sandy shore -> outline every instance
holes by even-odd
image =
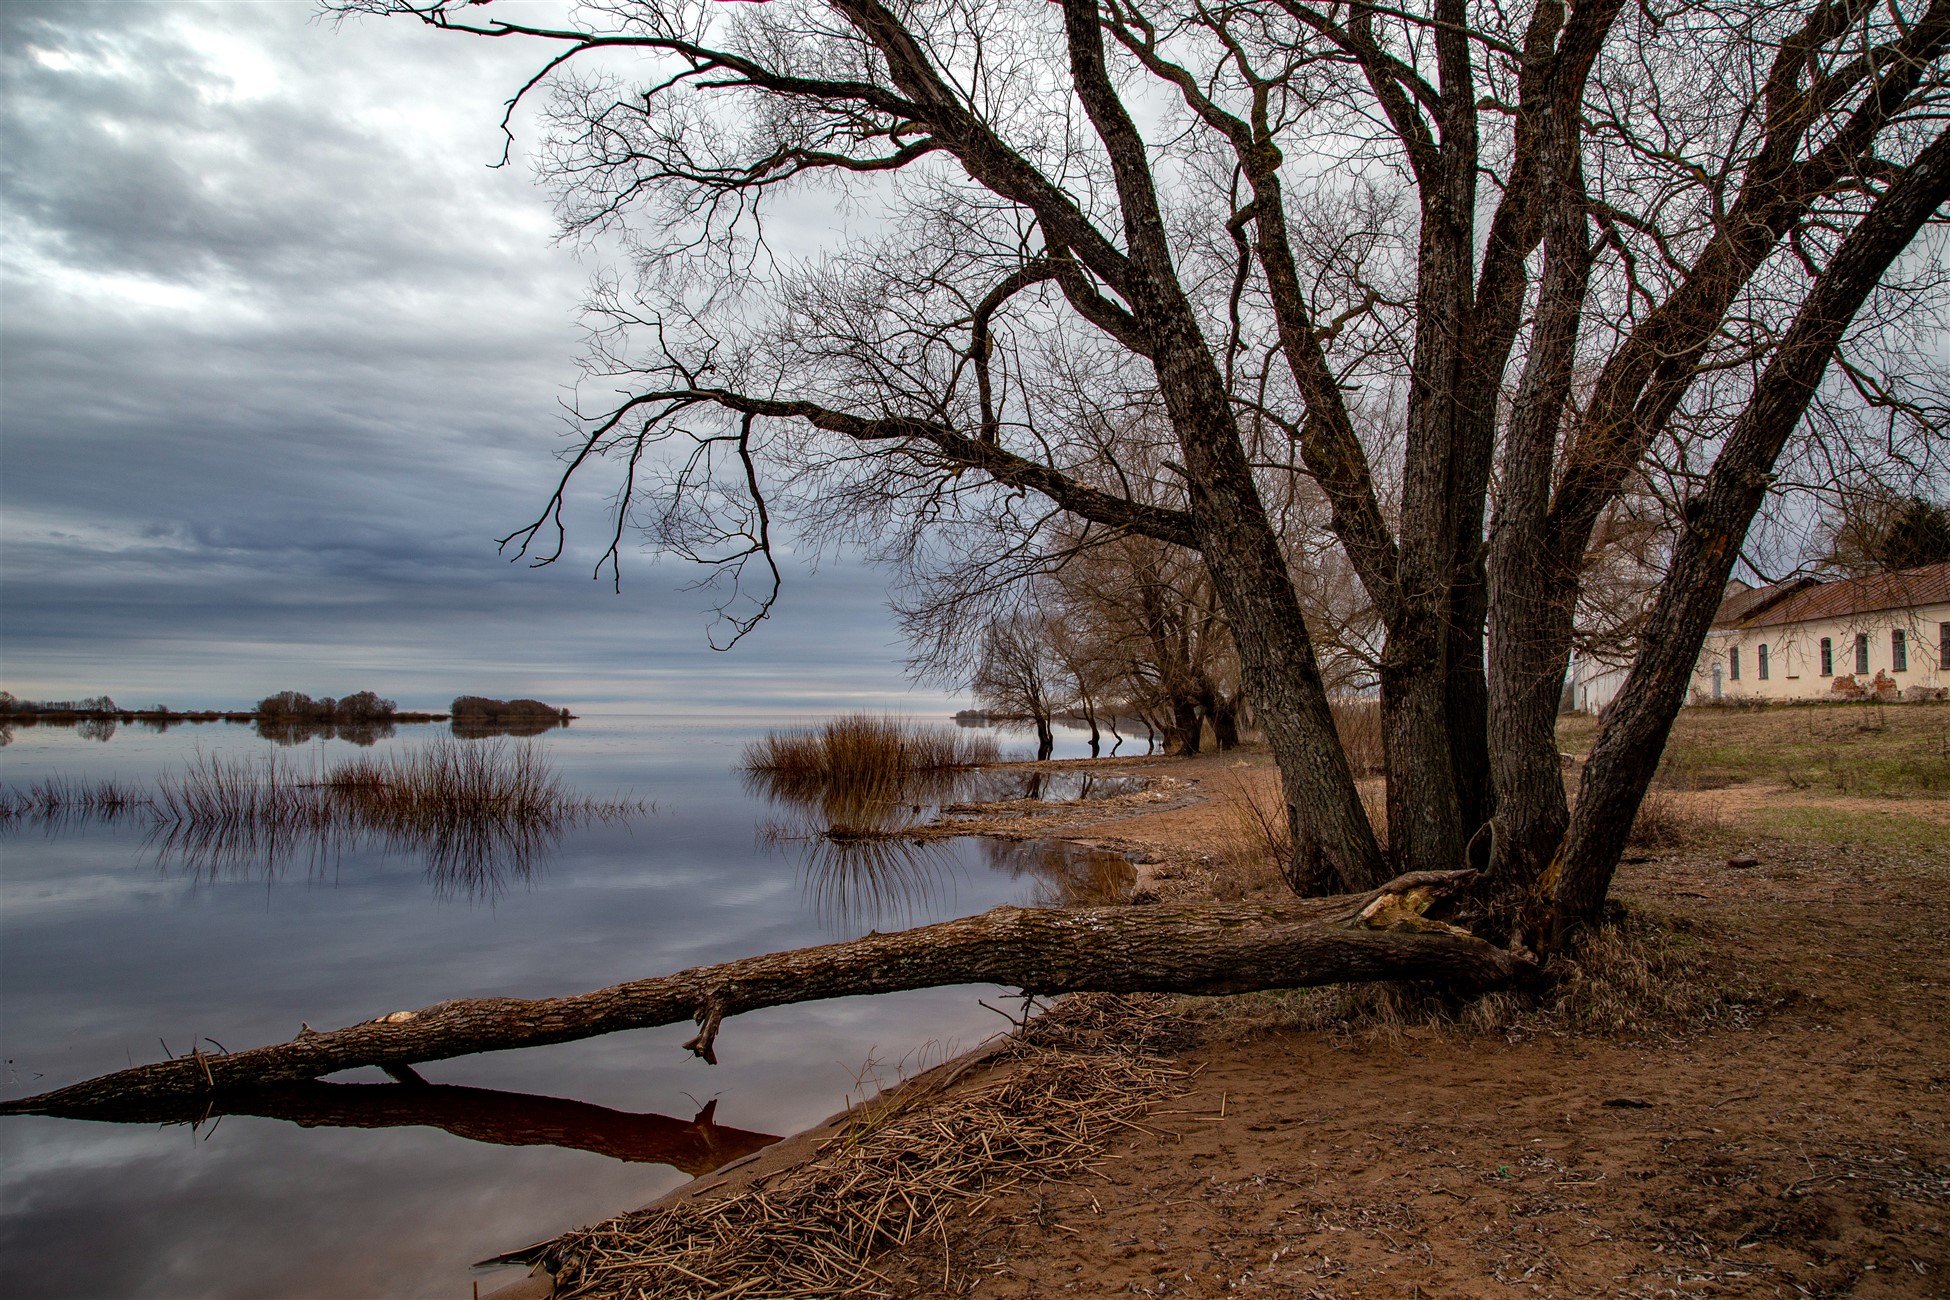
[[[1950,977],[1950,852],[1930,838],[1859,831],[1818,839],[1753,830],[1797,795],[1770,786],[1686,796],[1713,804],[1686,845],[1633,854],[1614,892],[1641,922],[1619,989],[1551,1014],[1513,1012],[1469,1026],[1369,1006],[1352,1016],[1325,993],[1179,1001],[1188,1032],[1170,1055],[1195,1088],[1112,1141],[1085,1174],[1015,1189],[945,1223],[943,1239],[876,1259],[886,1294],[1288,1296],[1606,1295],[1919,1296],[1950,1293],[1950,1033],[1942,999]],[[1149,790],[1087,805],[999,805],[957,820],[956,832],[1071,840],[1123,852],[1138,862],[1140,892],[1164,900],[1271,890],[1226,853],[1241,838],[1240,794],[1275,781],[1263,751],[1180,759],[1095,760],[1090,770],[1147,776]],[[843,1116],[673,1193],[665,1201],[730,1195],[810,1157],[847,1121]],[[980,1086],[985,1060],[963,1057],[906,1085],[920,1094]],[[1898,800],[1880,815],[1939,826],[1950,801]],[[547,1278],[495,1292],[497,1300],[548,1296]]]

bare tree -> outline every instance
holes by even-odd
[[[1038,739],[1037,760],[1048,760],[1054,749],[1053,721],[1058,713],[1071,705],[1072,699],[1065,690],[1066,666],[1057,652],[1055,631],[1046,615],[1018,613],[994,620],[986,628],[971,684],[979,704],[996,713],[1030,720]]]
[[[1862,490],[1846,495],[1838,502],[1834,519],[1828,528],[1824,565],[1846,576],[1896,571],[1950,561],[1950,507],[1913,492],[1904,493],[1874,479]]]
[[[1236,644],[1241,677],[1280,766],[1288,802],[1342,883],[1367,889],[1399,869],[1487,865],[1479,904],[1496,934],[1533,945],[1558,941],[1595,918],[1719,596],[1777,475],[1818,462],[1802,430],[1876,419],[1903,457],[1929,458],[1944,384],[1932,343],[1946,272],[1931,227],[1950,192],[1950,135],[1943,127],[1950,0],[1687,0],[1628,8],[1619,0],[1538,0],[1524,8],[1449,0],[1399,7],[1289,0],[1154,6],[1142,0],[782,0],[759,8],[685,0],[606,0],[559,27],[532,26],[456,0],[342,0],[334,6],[549,47],[545,171],[569,233],[619,235],[636,267],[599,291],[590,385],[627,396],[587,412],[564,481],[607,459],[623,469],[612,553],[631,523],[738,580],[766,564],[773,511],[916,555],[934,538],[991,535],[1020,550],[1064,520],[1197,552]],[[1647,481],[1671,496],[1678,527],[1629,677],[1594,748],[1575,813],[1566,806],[1552,729],[1590,547],[1624,493]],[[1330,530],[1377,621],[1391,849],[1376,843],[1335,735],[1318,649],[1278,519],[1300,482],[1327,502]],[[871,217],[814,256],[787,256],[765,223],[786,196]],[[1101,435],[1137,408],[1156,412],[1160,443],[1135,459]],[[544,562],[560,552],[561,489],[539,522],[511,540]],[[726,606],[740,632],[770,608],[767,582],[750,607]]]

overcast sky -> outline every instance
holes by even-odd
[[[909,695],[879,573],[840,561],[813,575],[791,563],[781,612],[728,656],[707,649],[708,597],[681,589],[697,573],[637,555],[625,561],[622,596],[589,575],[603,520],[590,501],[569,562],[534,571],[497,557],[493,539],[528,521],[546,498],[563,429],[558,409],[579,350],[576,305],[596,265],[554,245],[551,215],[526,163],[495,171],[500,103],[536,64],[533,52],[394,22],[319,23],[310,2],[172,3],[5,0],[0,6],[4,96],[0,257],[0,686],[31,699],[111,692],[122,705],[237,705],[281,687],[332,695],[366,687],[422,707],[461,691],[646,708],[735,706],[796,711],[858,705],[932,708],[934,695]]]

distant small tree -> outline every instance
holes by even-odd
[[[1020,613],[996,619],[985,631],[972,686],[978,701],[991,711],[1028,718],[1036,729],[1039,760],[1049,759],[1054,749],[1053,719],[1068,702],[1060,694],[1065,675],[1063,664],[1054,649],[1049,618],[1035,613]]]

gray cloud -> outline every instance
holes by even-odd
[[[529,521],[557,471],[562,398],[578,347],[575,311],[590,270],[554,244],[545,202],[521,164],[497,170],[499,102],[533,68],[533,52],[381,22],[320,25],[303,5],[15,3],[0,8],[8,147],[0,157],[4,474],[0,474],[0,622],[8,688],[26,696],[114,692],[181,703],[234,704],[280,686],[331,692],[365,686],[431,703],[456,690],[541,691],[588,700],[745,700],[808,708],[849,692],[876,704],[903,698],[897,647],[873,571],[841,561],[816,576],[795,563],[781,615],[729,658],[707,650],[708,597],[680,590],[696,573],[626,560],[624,596],[586,579],[602,541],[604,501],[577,496],[572,551],[557,568],[536,573],[497,556],[492,538]]]

